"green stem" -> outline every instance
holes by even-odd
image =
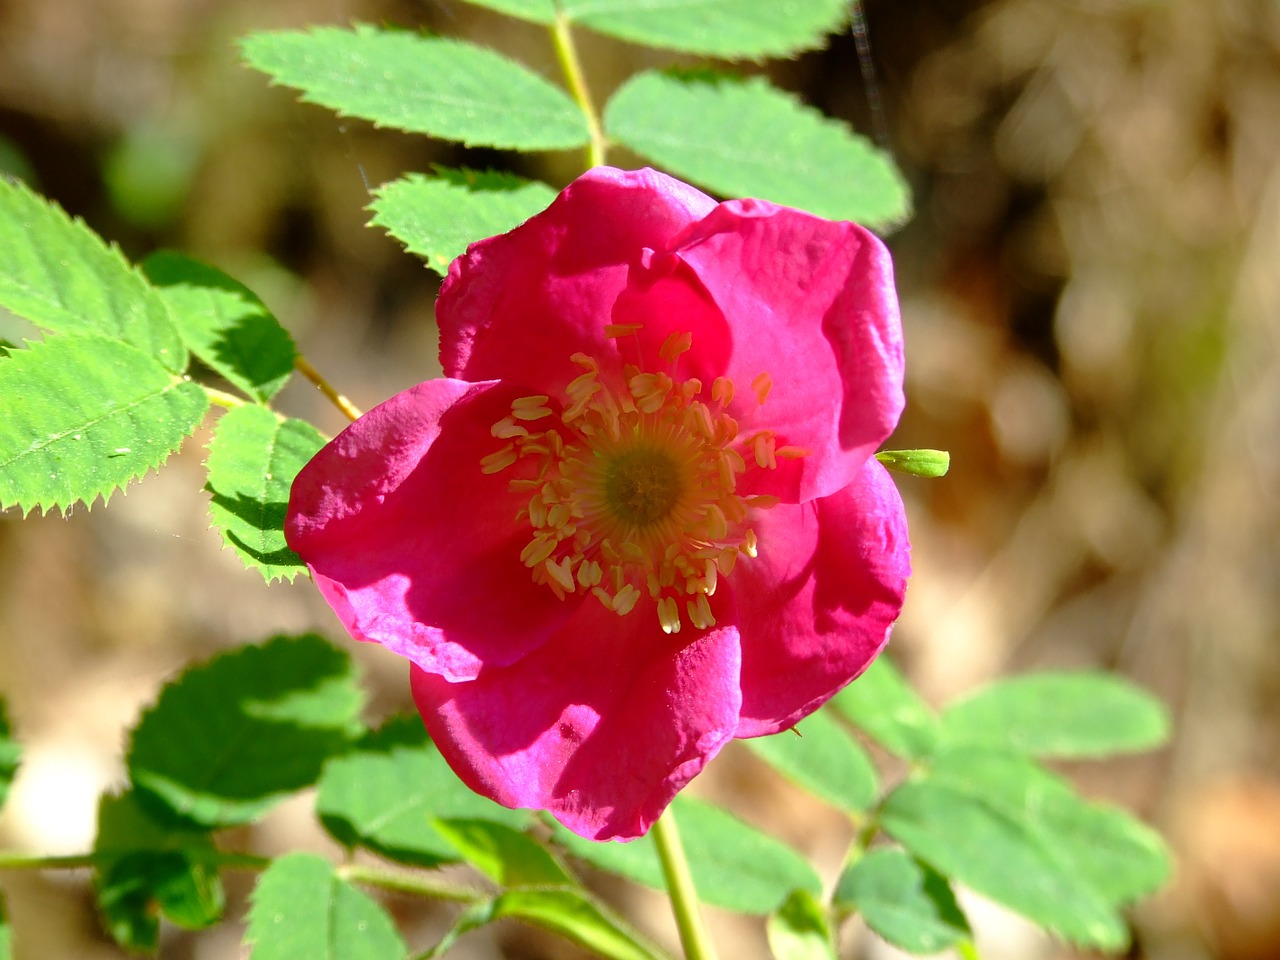
[[[336,867],[337,874],[345,880],[390,891],[440,900],[464,903],[473,903],[484,899],[487,894],[469,887],[449,885],[400,871],[392,871],[360,864],[348,863]]]
[[[119,853],[101,852],[66,855],[34,855],[0,850],[0,869],[15,870],[65,870],[91,868],[118,859]],[[270,858],[250,854],[209,850],[192,850],[187,853],[193,860],[212,866],[230,869],[263,870],[272,862]]]
[[[557,57],[573,98],[586,116],[590,139],[587,149],[587,163],[589,167],[605,165],[607,144],[600,117],[595,108],[587,88],[568,19],[564,15],[557,2],[556,18],[551,30],[553,42]]]
[[[652,830],[686,960],[715,960],[716,954],[702,922],[698,899],[672,810],[668,809],[653,826]]]
[[[360,410],[351,403],[351,401],[334,389],[329,383],[302,355],[298,353],[294,362],[295,369],[314,384],[340,411],[352,421],[356,420],[362,415]]]
[[[245,405],[249,402],[243,398],[227,392],[210,387],[203,386],[211,404],[222,407],[226,409],[231,409]]]

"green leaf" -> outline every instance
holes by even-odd
[[[649,46],[727,59],[784,56],[823,45],[825,35],[839,30],[845,22],[848,7],[844,0],[561,0],[560,5],[567,20],[620,39]],[[467,0],[474,4],[545,25],[555,23],[555,5],[549,0]]]
[[[106,795],[100,800],[95,848],[97,867],[93,886],[105,926],[116,941],[130,950],[154,953],[158,946],[159,914],[187,929],[202,929],[219,921],[225,906],[225,895],[216,870],[210,863],[214,848],[209,834],[152,818],[139,804],[133,791],[118,795]]]
[[[0,892],[0,960],[13,960],[12,945],[12,934],[11,927],[8,921],[3,894]]]
[[[347,847],[363,846],[395,861],[429,867],[460,859],[455,847],[433,827],[432,817],[482,819],[519,828],[531,822],[529,813],[505,808],[471,791],[455,775],[429,739],[421,720],[416,716],[390,719],[381,729],[365,738],[354,750],[327,762],[319,784],[316,812],[328,833]]]
[[[532,838],[511,827],[485,820],[451,819],[436,819],[432,825],[459,853],[464,860],[501,887],[535,886],[575,884],[574,878],[557,858]]]
[[[937,953],[971,936],[970,927],[946,879],[899,848],[877,848],[869,852],[849,867],[840,878],[833,898],[836,905],[859,912],[869,928],[890,943],[908,952],[919,954]]]
[[[4,339],[0,339],[0,359],[8,356],[16,350],[19,349],[16,345],[9,341]]]
[[[13,737],[5,703],[0,699],[0,809],[2,809],[19,766],[20,754],[20,745]]]
[[[66,508],[78,502],[92,503],[99,496],[107,501],[115,490],[161,464],[199,424],[209,404],[205,392],[194,384],[180,380],[138,349],[104,336],[57,336],[15,352],[0,364],[0,404],[5,411],[0,420],[0,509],[16,504],[24,510]]]
[[[506,173],[455,170],[437,167],[435,178],[416,174],[384,185],[377,190],[371,208],[375,213],[371,223],[382,227],[413,253],[424,258],[429,266],[442,276],[447,274],[449,264],[473,242],[508,231],[547,207],[556,195],[554,190],[541,182],[524,180]]]
[[[187,353],[158,295],[114,247],[107,244],[90,229],[18,182],[0,177],[0,288],[0,306],[54,333],[95,334],[129,344],[173,374],[185,369]]]
[[[939,740],[939,724],[936,716],[910,686],[888,657],[882,653],[861,676],[832,699],[831,706],[874,740],[897,755],[913,759],[929,756]]]
[[[127,759],[132,781],[149,801],[158,801],[174,813],[206,827],[222,827],[250,822],[286,795],[316,783],[324,760],[350,746],[363,696],[348,656],[314,634],[299,637],[276,637],[262,645],[239,648],[190,669],[164,688],[157,703],[144,714],[133,733]]]
[[[266,403],[284,386],[292,371],[297,350],[291,338],[271,312],[251,290],[215,268],[173,251],[160,251],[148,257],[140,266],[158,290],[188,349],[205,364],[256,401]]]
[[[883,451],[876,454],[876,459],[891,471],[927,478],[935,478],[943,476],[948,472],[950,464],[950,454],[946,451],[927,449]]]
[[[689,797],[679,796],[672,804],[698,893],[703,902],[744,913],[767,914],[777,909],[796,888],[818,894],[822,884],[812,867],[800,854],[780,841],[745,824],[722,809]],[[614,841],[598,843],[581,838],[558,826],[555,830],[556,839],[574,855],[600,869],[620,875],[659,890],[666,889],[661,867],[651,836],[624,843]]]
[[[253,893],[246,938],[252,960],[291,960],[333,958],[344,960],[403,960],[409,950],[386,910],[377,902],[336,875],[332,864],[315,854],[297,852],[278,858],[261,876]]]
[[[784,775],[815,795],[840,808],[851,811],[865,811],[878,796],[878,780],[875,768],[865,750],[825,711],[818,711],[803,720],[791,731],[743,741],[744,745]]]
[[[1062,779],[1022,756],[980,748],[950,748],[938,754],[927,778],[979,799],[989,807],[1026,826],[1070,867],[1074,875],[1086,881],[1109,902],[1126,903],[1155,890],[1167,879],[1170,869],[1168,854],[1158,834],[1117,808],[1086,802]]]
[[[1127,928],[1111,903],[1074,871],[1072,864],[1042,839],[1029,824],[1013,818],[982,800],[950,785],[925,779],[905,782],[888,796],[881,813],[881,827],[919,858],[943,874],[1019,912],[1053,932],[1077,944],[1111,950],[1121,950],[1128,941]]]
[[[784,903],[778,912],[768,918],[766,929],[769,946],[775,960],[836,960],[832,934],[825,910],[812,894],[804,890],[796,890]]]
[[[324,437],[309,423],[296,419],[281,420],[266,407],[248,405],[230,410],[219,419],[209,446],[207,491],[211,494],[210,517],[226,543],[234,549],[248,569],[257,570],[268,583],[278,578],[290,580],[306,570],[304,562],[286,545],[283,530],[291,484],[300,470],[324,444]]]
[[[998,681],[947,707],[942,718],[944,733],[949,742],[1010,749],[1036,756],[1060,758],[1088,758],[1149,749],[1164,743],[1169,733],[1168,715],[1159,700],[1117,677],[1101,673],[1046,673]]]
[[[564,91],[522,66],[490,50],[461,41],[424,37],[360,25],[353,31],[321,26],[305,32],[254,33],[242,42],[243,53],[250,65],[272,76],[278,82],[303,91],[303,99],[382,126],[463,142],[467,145],[526,150],[565,149],[587,144],[589,136],[585,115]]]
[[[908,187],[888,156],[839,122],[829,119],[758,77],[745,80],[719,75],[645,72],[632,77],[608,102],[603,119],[609,136],[674,173],[723,196],[758,198],[805,210],[829,219],[850,220],[882,230],[897,226],[910,215]]]

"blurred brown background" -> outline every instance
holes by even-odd
[[[852,40],[769,68],[776,81],[868,132],[881,122],[916,194],[916,219],[889,240],[896,252],[908,347],[908,411],[892,445],[949,447],[954,468],[944,481],[904,479],[917,568],[893,653],[936,704],[997,675],[1048,666],[1112,668],[1159,694],[1177,719],[1174,744],[1157,755],[1069,769],[1088,794],[1133,806],[1169,836],[1179,857],[1175,884],[1136,912],[1133,956],[1161,960],[1278,960],[1280,946],[1280,2],[1260,0],[868,0],[866,12],[885,110],[871,112]],[[265,296],[315,365],[364,408],[436,372],[432,274],[365,222],[369,187],[432,162],[505,165],[562,185],[577,171],[578,155],[525,158],[454,148],[336,118],[238,65],[234,39],[253,29],[360,20],[415,25],[482,40],[555,77],[555,59],[543,32],[444,0],[0,0],[0,170],[20,174],[138,258],[158,246],[177,246],[227,269]],[[164,471],[90,512],[0,520],[0,685],[26,749],[25,766],[0,823],[0,846],[46,853],[80,852],[91,844],[96,793],[120,780],[123,733],[163,680],[190,660],[283,630],[341,633],[308,584],[264,587],[206,530],[200,445],[193,443]],[[0,873],[21,960],[119,957],[98,931],[83,875]],[[731,749],[698,786],[800,846],[830,875],[837,870],[847,827]],[[1077,956],[978,903],[973,906],[987,960],[1046,960]],[[580,38],[598,101],[634,68],[677,59],[586,36]],[[323,844],[302,797],[234,843],[271,851]],[[457,957],[576,957],[564,944],[512,927],[464,939]],[[410,707],[402,665],[379,651],[360,648],[377,716]],[[214,960],[242,955],[236,923],[198,935],[166,931],[162,956]],[[762,954],[760,928],[715,917],[726,959]],[[343,421],[303,384],[291,385],[281,403],[334,433]],[[414,944],[425,947],[445,915],[394,903]],[[639,922],[670,943],[670,924],[652,898],[638,898]],[[851,928],[844,957],[889,957]],[[248,877],[231,878],[232,917],[240,916]],[[0,337],[24,331],[5,320]]]

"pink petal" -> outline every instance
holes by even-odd
[[[763,371],[771,376],[773,387],[758,415],[741,413],[745,430],[772,429],[779,443],[810,450],[795,472],[774,476],[775,487],[788,476],[798,476],[798,488],[769,490],[794,502],[829,495],[846,485],[864,461],[893,432],[902,408],[902,339],[890,257],[882,243],[865,229],[850,223],[832,223],[802,212],[759,201],[724,202],[674,242],[673,253],[687,262],[728,321],[733,343],[728,372],[737,389],[738,405],[754,404],[749,385]]]
[[[629,268],[640,260],[644,248],[657,248],[713,208],[715,202],[690,186],[651,170],[625,171],[602,167],[591,170],[568,186],[546,210],[509,233],[475,243],[452,264],[435,309],[441,332],[441,362],[447,375],[471,380],[514,379],[554,395],[582,371],[568,359],[578,350],[604,360],[615,348],[604,336],[614,302],[625,285]]]
[[[910,571],[909,548],[903,505],[891,477],[878,461],[870,459],[848,487],[828,497],[800,505],[781,504],[758,515],[759,556],[753,560],[740,560],[729,581],[742,637],[742,711],[736,737],[761,736],[789,728],[861,674],[888,641],[890,628],[900,612]]]
[[[511,399],[528,392],[510,386],[442,379],[419,384],[371,410],[320,451],[294,481],[285,528],[287,543],[307,562],[322,593],[355,639],[379,643],[427,670],[460,680],[475,676],[483,664],[510,664],[541,644],[572,612],[572,601],[558,601],[546,586],[535,584],[518,555],[530,536],[529,524],[515,521],[529,499],[507,491],[511,472],[483,475],[479,460],[502,445],[490,435],[490,426],[510,412]]]
[[[458,776],[474,790],[507,806],[546,809],[572,831],[590,839],[628,839],[643,835],[673,797],[733,735],[740,703],[737,681],[740,663],[737,630],[722,626],[695,637],[663,635],[650,603],[621,618],[594,602],[586,603],[556,636],[516,665],[484,669],[473,681],[453,683],[416,669],[412,671],[413,694],[432,737]]]

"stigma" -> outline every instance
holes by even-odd
[[[580,352],[570,358],[582,371],[555,401],[544,394],[514,400],[510,414],[493,425],[491,435],[505,443],[480,461],[483,473],[514,472],[509,488],[530,497],[515,522],[528,525],[532,535],[520,555],[533,577],[562,599],[574,593],[590,593],[615,614],[626,616],[646,594],[654,601],[660,626],[667,634],[679,633],[684,622],[701,631],[716,625],[710,602],[722,577],[729,577],[740,557],[755,558],[758,544],[751,522],[754,512],[775,506],[777,497],[738,494],[738,479],[749,470],[775,470],[779,459],[803,457],[808,451],[779,445],[770,430],[741,436],[737,420],[727,412],[736,392],[733,382],[720,376],[708,388],[699,379],[678,377],[679,357],[693,345],[691,333],[671,333],[658,352],[661,369],[647,370],[629,363],[617,371],[604,371],[596,359]],[[749,384],[756,406],[764,404],[773,381],[764,371]],[[612,338],[629,337],[640,329],[639,325],[610,325],[605,334]]]

